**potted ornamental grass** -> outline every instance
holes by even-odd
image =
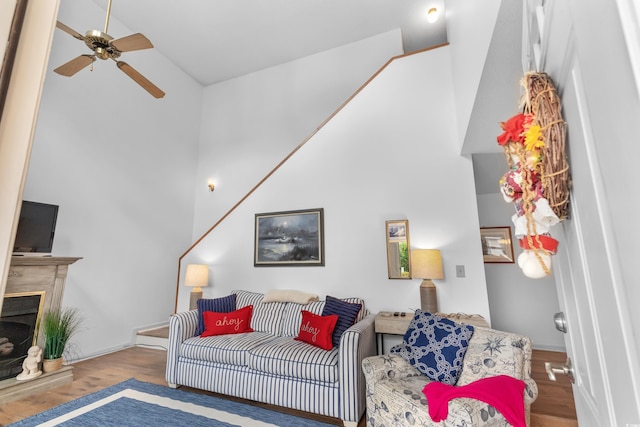
[[[64,307],[66,308],[55,308],[44,312],[42,321],[43,323],[42,329],[45,337],[45,342],[43,354],[43,372],[52,372],[58,370],[62,367],[63,359],[63,355],[66,349],[69,339],[79,331],[82,321],[78,308]]]

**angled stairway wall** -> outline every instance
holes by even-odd
[[[211,286],[205,288],[205,297],[223,296],[234,289],[265,291],[272,288],[297,289],[342,297],[356,295],[364,297],[372,310],[402,310],[419,307],[418,280],[389,280],[387,276],[384,220],[409,218],[412,248],[440,248],[444,260],[445,278],[438,282],[440,310],[450,312],[478,313],[490,319],[480,244],[478,219],[471,160],[459,155],[449,47],[436,49],[394,60],[386,67],[303,146],[193,249],[182,261],[182,267],[191,262],[210,264]],[[254,215],[258,213],[313,208],[325,208],[325,245],[326,267],[253,267]],[[179,286],[177,310],[184,310],[188,305],[188,288]],[[465,265],[466,278],[455,278],[455,265]]]

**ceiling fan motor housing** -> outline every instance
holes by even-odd
[[[93,50],[97,57],[103,60],[110,59],[108,58],[116,59],[121,56],[121,52],[114,48],[109,42],[114,38],[106,33],[96,30],[90,30],[86,32],[84,39],[85,44],[92,50]]]

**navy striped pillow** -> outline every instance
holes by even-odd
[[[345,331],[354,324],[357,316],[363,305],[361,304],[350,303],[331,296],[327,295],[325,305],[321,316],[335,314],[339,317],[334,330],[332,338],[333,346],[338,347],[340,342],[340,338]]]
[[[228,313],[236,310],[236,294],[231,294],[231,295],[224,297],[213,299],[201,299],[197,300],[198,316],[198,320],[197,335],[201,335],[205,329],[203,313],[207,311],[222,313]]]

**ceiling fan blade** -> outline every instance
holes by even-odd
[[[84,36],[72,29],[66,25],[59,21],[57,21],[56,26],[57,27],[75,38],[80,40],[84,40]]]
[[[83,54],[60,66],[53,71],[61,75],[69,77],[72,76],[82,69],[94,62],[96,58],[94,55],[89,55]]]
[[[122,61],[116,61],[118,68],[130,77],[143,88],[153,96],[156,98],[161,98],[165,96],[164,92],[152,83],[141,74],[128,64]]]
[[[140,33],[134,34],[117,39],[111,41],[110,44],[114,47],[121,52],[125,52],[146,49],[153,48],[153,44],[144,35]]]

